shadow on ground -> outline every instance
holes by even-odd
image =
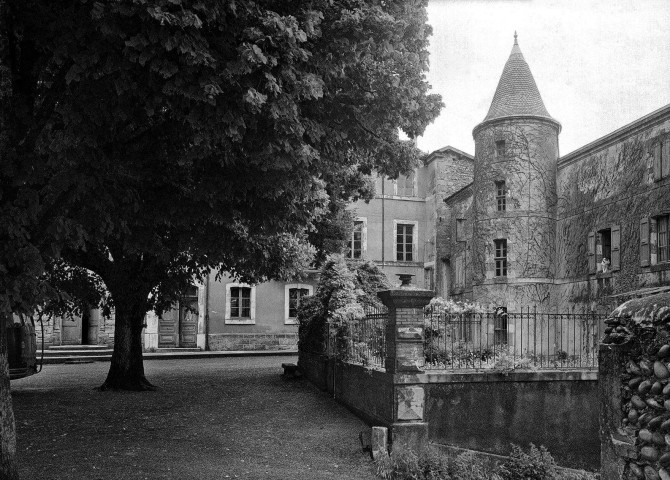
[[[93,389],[104,381],[109,363],[46,366],[40,374],[11,383],[18,436],[18,454],[22,479],[42,478],[51,480],[164,479],[358,479],[374,479],[372,461],[359,449],[358,432],[367,427],[344,408],[303,380],[285,380],[280,375],[282,362],[295,361],[295,357],[263,357],[149,361],[145,362],[146,377],[161,388],[156,392],[100,392]]]

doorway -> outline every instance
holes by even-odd
[[[197,348],[198,300],[198,288],[192,285],[174,308],[168,311],[164,312],[158,321],[158,348]]]

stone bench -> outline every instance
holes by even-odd
[[[301,374],[299,368],[296,364],[292,363],[282,363],[282,367],[284,371],[284,376],[291,377],[297,377],[301,376]]]

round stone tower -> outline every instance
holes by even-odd
[[[473,129],[475,152],[473,195],[474,232],[472,257],[473,265],[473,296],[476,301],[506,307],[510,311],[517,311],[521,308],[537,306],[539,311],[551,309],[555,267],[556,189],[556,173],[558,154],[558,135],[561,129],[560,123],[551,117],[545,107],[531,72],[520,50],[515,32],[513,48],[505,66],[488,113],[483,121]]]

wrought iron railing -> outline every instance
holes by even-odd
[[[328,350],[329,355],[336,356],[341,360],[352,363],[379,368],[383,368],[386,354],[386,327],[388,319],[388,310],[384,307],[375,307],[369,306],[364,308],[365,315],[363,319],[335,328],[331,326],[329,335]]]
[[[563,369],[576,368],[597,369],[598,345],[605,316],[596,314],[558,314],[538,313],[534,308],[516,313],[427,313],[424,317],[424,341],[425,369],[495,369],[505,371],[528,368],[533,369]]]

